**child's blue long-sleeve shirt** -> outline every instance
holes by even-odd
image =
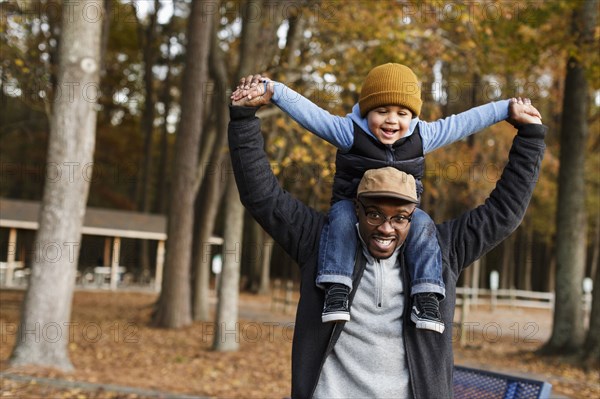
[[[357,124],[367,133],[375,137],[369,129],[366,117],[361,117],[358,104],[354,105],[352,112],[343,117],[333,115],[322,109],[300,94],[279,82],[274,82],[274,93],[271,101],[280,108],[303,127],[335,146],[342,151],[347,151],[353,146],[354,132],[353,122]],[[404,137],[411,135],[418,124],[420,129],[423,145],[423,154],[427,153],[468,136],[484,128],[506,119],[508,115],[509,100],[502,100],[475,107],[467,111],[432,122],[421,121],[418,117],[412,119],[408,132]]]

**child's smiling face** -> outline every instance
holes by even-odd
[[[409,132],[408,131],[412,117],[412,112],[408,109],[402,106],[394,105],[388,105],[375,108],[368,112],[367,117],[368,127],[378,140],[384,144],[392,144]]]

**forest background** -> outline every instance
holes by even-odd
[[[421,119],[429,122],[492,101],[518,96],[531,98],[549,128],[541,176],[522,225],[506,240],[482,259],[479,286],[486,288],[491,270],[500,271],[500,287],[552,292],[557,295],[553,334],[546,348],[551,353],[583,353],[582,361],[597,361],[600,344],[600,300],[596,288],[590,325],[583,325],[581,314],[582,281],[586,276],[600,285],[600,82],[598,0],[543,1],[203,1],[115,0],[70,2],[48,1],[2,1],[0,24],[0,106],[0,197],[51,202],[44,190],[73,172],[89,184],[89,193],[80,194],[88,206],[163,214],[169,217],[165,278],[151,323],[164,328],[181,328],[197,320],[209,320],[210,263],[214,254],[222,252],[224,261],[218,309],[220,323],[236,323],[238,291],[267,292],[272,277],[298,280],[296,267],[242,209],[229,164],[226,139],[229,95],[240,76],[260,72],[295,89],[335,115],[346,115],[358,98],[362,81],[372,67],[388,62],[407,64],[419,76],[424,103]],[[427,156],[422,207],[439,223],[481,203],[493,188],[506,161],[515,129],[503,122]],[[299,127],[273,105],[260,111],[267,152],[281,184],[296,197],[322,211],[328,210],[336,149]],[[77,164],[49,161],[61,151],[52,146],[52,125],[59,112],[58,99],[92,104],[97,115],[93,161]],[[85,23],[97,26],[99,83],[82,84],[61,80],[61,51],[70,45],[63,36],[70,9]],[[136,280],[153,279],[156,243],[123,239],[120,264],[126,266]],[[52,264],[56,272],[96,265],[104,244],[100,238],[83,237],[78,262]],[[67,299],[58,320],[67,320],[74,279],[55,285],[37,283],[28,288]],[[25,358],[70,368],[68,357],[53,355],[56,343],[48,341]],[[41,237],[21,232],[17,256],[35,268],[32,250]],[[7,257],[8,231],[0,230],[0,257]],[[236,350],[235,342],[215,341],[216,349]],[[222,246],[206,245],[212,235],[225,238]],[[74,107],[63,114],[66,119],[78,117]],[[82,37],[92,33],[84,27],[73,30]],[[23,314],[36,315],[30,300]],[[54,223],[78,223],[67,216]]]

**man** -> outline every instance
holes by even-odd
[[[388,397],[443,398],[452,397],[452,328],[446,328],[443,334],[418,332],[409,326],[410,310],[407,306],[410,283],[403,260],[402,244],[410,227],[404,226],[415,206],[410,179],[386,169],[370,172],[361,181],[356,206],[358,218],[358,232],[362,247],[357,253],[350,299],[353,311],[351,323],[321,324],[323,291],[315,285],[321,230],[327,221],[326,216],[300,202],[282,189],[272,172],[264,149],[259,120],[255,115],[257,108],[270,102],[267,94],[251,100],[243,99],[234,103],[230,110],[229,143],[233,167],[242,202],[260,224],[301,265],[301,294],[297,311],[292,354],[292,396],[300,398],[317,397]],[[442,249],[443,277],[446,288],[446,299],[439,304],[442,318],[447,327],[452,325],[456,295],[456,283],[462,270],[506,238],[520,224],[532,194],[545,148],[544,141],[546,130],[539,118],[525,114],[511,115],[513,124],[520,127],[501,178],[485,204],[437,227],[437,237]]]

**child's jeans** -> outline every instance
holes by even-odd
[[[355,257],[358,241],[356,226],[357,220],[354,202],[349,200],[342,200],[333,204],[329,213],[329,223],[324,226],[320,240],[318,274],[316,281],[317,285],[321,287],[326,283],[340,283],[352,288],[352,274],[354,269]],[[441,251],[437,238],[435,224],[428,214],[417,207],[413,214],[408,235],[405,243],[406,247],[404,251],[406,264],[411,278],[411,296],[418,293],[430,292],[438,294],[441,298],[445,297],[445,288],[442,277],[442,268]]]

